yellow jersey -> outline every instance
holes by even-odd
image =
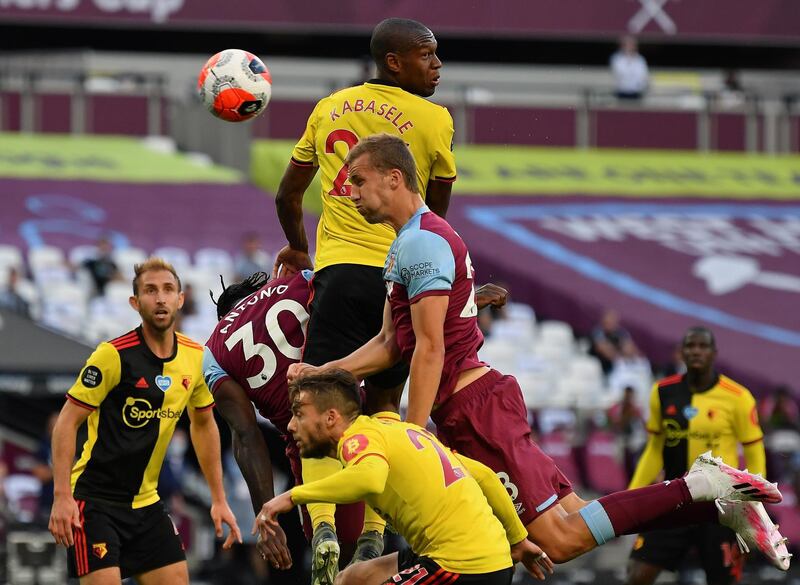
[[[650,415],[647,424],[648,433],[663,435],[663,465],[666,479],[681,477],[699,455],[709,450],[729,465],[739,468],[738,444],[746,445],[762,441],[763,433],[759,424],[755,399],[748,389],[724,375],[719,375],[715,385],[703,392],[691,392],[685,380],[685,375],[676,375],[659,381],[653,387],[650,400]]]
[[[365,501],[403,536],[417,555],[430,558],[447,571],[464,574],[488,573],[511,567],[510,547],[526,537],[527,533],[517,516],[510,498],[495,474],[485,465],[452,452],[426,430],[382,413],[372,418],[360,416],[347,430],[338,443],[338,456],[344,466],[343,470],[326,479],[293,488],[290,495],[296,504],[320,501],[344,502],[359,495],[352,486],[367,483],[370,475],[379,476],[379,481],[364,497]]]
[[[158,501],[157,484],[166,450],[178,421],[185,408],[204,409],[214,406],[214,400],[203,378],[202,369],[203,347],[177,332],[173,356],[164,359],[155,356],[144,341],[140,328],[109,342],[102,342],[89,358],[77,380],[67,393],[68,400],[92,412],[87,419],[88,436],[79,459],[72,469],[71,482],[74,496],[79,499],[95,499],[129,505],[133,508],[145,507]]]
[[[319,101],[308,120],[306,130],[292,152],[292,164],[320,167],[323,209],[317,229],[315,269],[319,270],[330,265],[346,263],[383,267],[390,246],[396,235],[389,225],[367,223],[349,199],[350,187],[345,159],[350,149],[363,137],[385,132],[402,137],[408,145],[415,159],[420,192],[424,199],[429,180],[454,181],[456,177],[455,159],[452,152],[453,120],[446,108],[385,82],[374,80],[339,91]]]

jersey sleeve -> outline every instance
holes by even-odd
[[[295,504],[303,504],[319,502],[325,502],[341,504],[359,501],[369,494],[379,493],[384,490],[389,471],[385,440],[377,430],[361,428],[343,436],[338,445],[338,457],[344,466],[342,470],[322,479],[296,487],[291,490],[292,499]]]
[[[110,343],[102,342],[95,350],[89,358],[73,386],[67,391],[67,398],[77,405],[92,410],[99,406],[111,390],[119,383],[121,374],[121,364],[119,352]]]
[[[204,410],[214,406],[214,400],[205,379],[204,367],[202,367],[201,376],[197,377],[196,381],[192,389],[192,393],[189,399],[188,404],[189,408],[196,410]],[[205,360],[205,352],[207,348],[204,348],[203,363]]]
[[[291,157],[292,163],[301,166],[318,166],[319,164],[316,152],[316,148],[315,141],[318,123],[318,112],[323,101],[320,101],[309,116],[305,130],[303,134],[293,149]]]
[[[212,394],[220,383],[230,378],[229,374],[219,364],[211,349],[205,345],[203,352],[203,378],[207,387],[209,388]]]
[[[338,456],[341,462],[344,467],[350,467],[358,464],[365,459],[369,457],[376,457],[388,461],[385,439],[382,434],[372,429],[360,429],[356,432],[343,436],[338,445]]]
[[[397,273],[406,289],[409,300],[412,304],[425,296],[447,294],[452,288],[455,278],[455,261],[451,247],[444,238],[432,232],[422,230],[414,232],[407,237],[397,255]]]
[[[734,417],[734,429],[737,440],[744,445],[760,441],[763,437],[763,432],[760,426],[755,399],[750,392],[745,390],[736,400],[736,407]]]
[[[450,182],[455,181],[457,173],[455,159],[453,152],[453,148],[454,126],[452,118],[446,108],[442,108],[443,113],[440,132],[437,133],[434,140],[433,149],[435,156],[431,169],[430,179],[434,180]]]
[[[654,434],[660,434],[662,425],[661,414],[660,396],[658,384],[654,384],[651,391],[649,409],[649,415],[646,426],[648,432]]]

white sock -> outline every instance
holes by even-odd
[[[713,500],[713,491],[710,483],[704,473],[698,471],[692,472],[691,471],[683,478],[687,486],[689,492],[694,502]]]

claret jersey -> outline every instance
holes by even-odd
[[[380,224],[367,224],[349,199],[350,187],[345,159],[349,151],[361,138],[384,132],[399,136],[407,143],[415,159],[420,192],[424,198],[429,180],[454,181],[456,177],[455,159],[452,152],[453,122],[447,109],[386,82],[373,80],[366,83],[341,90],[319,101],[309,118],[305,132],[293,150],[292,163],[301,166],[318,166],[321,171],[321,180],[323,209],[317,230],[315,267],[318,271],[329,265],[347,263],[379,267],[383,265],[387,251],[396,234],[390,227]]]
[[[222,381],[231,378],[243,388],[261,415],[269,420],[285,435],[291,414],[288,398],[286,378],[289,365],[300,361],[305,338],[305,331],[309,316],[307,308],[310,295],[309,281],[314,273],[303,271],[294,275],[271,280],[257,291],[238,302],[229,313],[220,320],[207,342],[204,353],[203,368],[206,382],[213,393]]]
[[[487,364],[478,359],[477,353],[483,342],[483,336],[477,325],[477,306],[475,302],[474,272],[466,245],[448,223],[423,205],[401,229],[389,250],[383,271],[396,337],[403,359],[410,363],[416,343],[411,318],[411,305],[428,295],[449,295],[449,302],[444,325],[445,359],[436,404],[442,404],[452,393],[460,372]]]

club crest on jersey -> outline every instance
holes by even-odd
[[[92,548],[93,554],[97,557],[101,559],[105,557],[108,551],[106,543],[93,543]]]
[[[348,462],[366,449],[369,443],[367,437],[361,434],[357,434],[345,440],[342,451],[344,460]]]
[[[182,386],[183,386],[185,390],[189,390],[192,381],[192,377],[188,375],[184,375],[183,377],[182,375]]]
[[[155,379],[156,386],[164,392],[168,390],[172,383],[171,377],[168,376],[158,375]]]
[[[683,413],[684,417],[688,420],[690,420],[696,416],[699,412],[697,408],[690,405],[684,406]]]

